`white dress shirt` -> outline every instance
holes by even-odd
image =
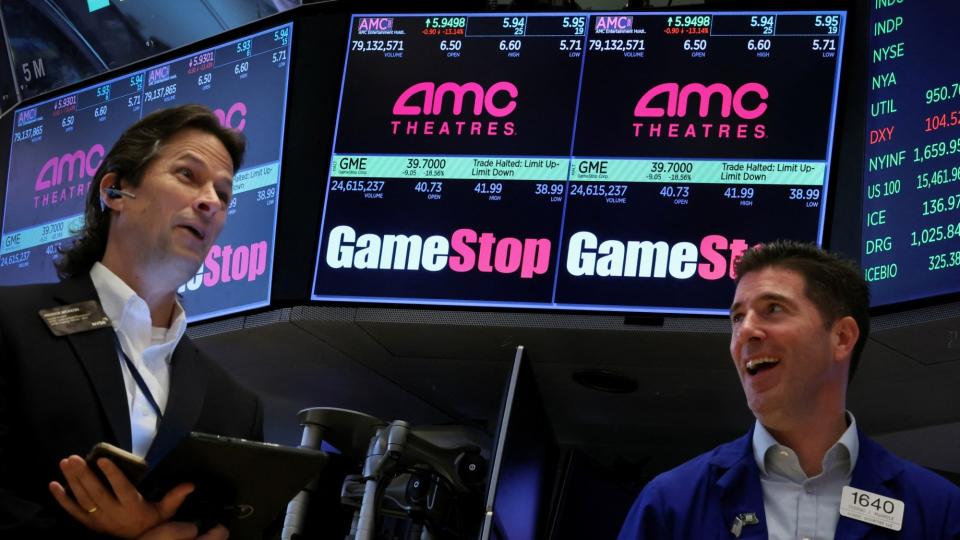
[[[833,540],[839,519],[839,508],[843,487],[849,484],[858,457],[859,445],[856,423],[852,414],[847,412],[848,426],[838,441],[827,451],[822,462],[822,472],[809,479],[801,467],[796,452],[780,443],[757,421],[752,441],[754,456],[760,472],[768,537],[772,540]]]
[[[153,327],[148,305],[123,281],[105,266],[98,262],[90,270],[90,276],[98,293],[103,310],[110,319],[123,352],[138,371],[161,411],[165,410],[169,392],[170,358],[186,327],[185,313],[177,300],[175,306],[175,315],[170,328]],[[158,415],[138,385],[118,350],[118,360],[123,374],[131,422],[132,452],[141,457],[145,457],[157,433],[159,422]]]

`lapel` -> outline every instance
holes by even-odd
[[[903,466],[895,460],[891,459],[889,454],[879,445],[863,435],[859,429],[858,434],[860,448],[855,467],[851,479],[850,486],[897,499],[903,499],[897,484],[897,478],[903,470]],[[879,528],[870,524],[842,516],[840,516],[836,532],[836,538],[853,539],[865,538]]]
[[[719,493],[720,509],[728,539],[735,537],[730,531],[737,516],[744,513],[755,513],[760,523],[753,525],[745,525],[739,539],[758,538],[766,539],[767,535],[762,490],[758,469],[752,451],[753,428],[747,435],[720,447],[710,461],[712,478],[716,478],[715,486]]]
[[[65,336],[83,367],[91,383],[116,444],[129,451],[132,446],[127,397],[115,345],[112,327],[99,330],[84,332]],[[100,299],[88,275],[64,279],[55,289],[53,299],[63,305]]]
[[[205,392],[208,374],[199,361],[199,352],[185,334],[172,354],[170,369],[170,390],[165,411],[156,437],[145,458],[152,467],[168,454],[196,424],[204,404]]]

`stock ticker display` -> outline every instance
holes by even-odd
[[[423,304],[725,314],[733,291],[732,264],[748,246],[778,238],[821,240],[845,18],[842,12],[405,15],[353,17],[321,229],[313,299]]]
[[[960,48],[960,35],[946,33],[936,40],[929,39],[929,31],[960,11],[952,5],[912,0],[876,0],[871,9],[868,69],[868,110],[864,189],[861,263],[871,287],[872,305],[885,305],[960,291],[960,120],[960,58],[943,52]]]
[[[287,24],[46,100],[15,111],[0,249],[0,286],[57,281],[53,261],[59,247],[67,245],[83,225],[83,210],[93,178],[106,153],[124,130],[144,116],[158,109],[188,103],[200,103],[212,108],[222,124],[245,133],[248,145],[243,168],[236,173],[226,226],[194,278],[180,288],[190,321],[269,304],[279,179],[292,32],[292,25]]]

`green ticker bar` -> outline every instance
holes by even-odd
[[[569,162],[569,158],[509,157],[390,156],[369,156],[336,154],[333,158],[331,168],[331,176],[342,178],[405,179],[433,179],[502,180],[566,181]]]
[[[76,214],[56,221],[11,232],[3,236],[0,255],[4,255],[21,250],[28,249],[48,243],[59,241],[72,236],[82,228],[84,222],[82,214]],[[241,171],[234,176],[233,195],[277,184],[279,171],[279,162],[274,162]]]
[[[715,184],[782,185],[799,185],[822,186],[825,180],[826,163],[778,161],[696,160],[602,159],[572,159],[570,166],[570,181],[670,183]]]
[[[63,219],[17,231],[4,235],[0,255],[5,255],[9,253],[31,248],[48,243],[59,241],[72,236],[83,227],[84,220],[82,214],[77,214]]]
[[[279,168],[279,162],[273,162],[249,169],[244,170],[237,173],[234,178],[233,191],[234,196],[240,193],[274,185],[278,182]]]

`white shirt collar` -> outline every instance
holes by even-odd
[[[858,430],[854,415],[847,410],[846,417],[849,422],[847,428],[836,443],[828,450],[824,457],[824,470],[828,470],[826,466],[828,461],[836,461],[836,454],[842,447],[849,455],[849,472],[852,472],[856,465],[859,452],[859,443]],[[754,457],[762,475],[768,474],[766,463],[766,457],[769,451],[780,449],[793,450],[780,444],[757,419],[752,440],[752,445]]]
[[[98,295],[105,314],[109,317],[115,330],[129,340],[134,347],[141,350],[158,344],[154,339],[154,335],[149,308],[145,301],[119,277],[103,264],[97,261],[90,270],[90,276]],[[179,301],[175,300],[175,315],[169,329],[164,329],[163,343],[177,344],[186,329],[185,313]]]

